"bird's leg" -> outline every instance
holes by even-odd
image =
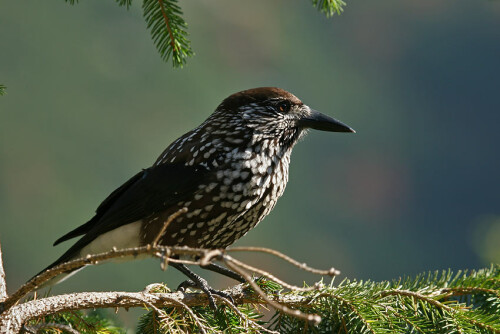
[[[209,301],[210,307],[214,310],[218,309],[217,308],[213,295],[217,295],[227,299],[234,304],[233,298],[228,294],[222,291],[216,290],[209,286],[207,281],[189,269],[186,265],[179,263],[171,263],[169,264],[187,276],[190,280],[183,282],[179,285],[178,290],[184,291],[186,287],[192,287],[197,288],[203,291],[207,296]]]
[[[245,283],[246,281],[242,276],[235,272],[227,268],[215,263],[210,263],[206,265],[200,265],[201,268],[215,272],[233,279],[240,282],[241,283]]]

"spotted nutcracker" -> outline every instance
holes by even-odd
[[[278,88],[264,87],[242,91],[226,98],[209,118],[198,127],[182,136],[169,145],[152,166],[139,172],[112,193],[101,203],[92,219],[58,239],[54,245],[78,236],[83,236],[57,260],[46,269],[83,256],[109,251],[114,247],[119,249],[140,246],[151,243],[161,230],[168,217],[183,207],[188,211],[172,221],[159,240],[160,245],[206,248],[226,248],[256,226],[273,208],[285,189],[288,179],[288,172],[292,148],[309,129],[337,132],[355,132],[350,127],[310,108],[289,92]],[[199,288],[209,295],[210,303],[214,305],[212,294],[224,294],[208,286],[207,282],[182,264],[169,263],[190,278],[187,285]],[[239,275],[219,265],[211,264],[205,268],[242,281]]]

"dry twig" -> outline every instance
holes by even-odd
[[[183,213],[185,213],[189,210],[185,207],[183,207],[168,217],[168,218],[165,222],[162,228],[155,238],[152,243],[152,246],[156,246],[157,245],[159,240],[165,232],[166,230],[173,220],[174,220],[180,215]]]
[[[286,261],[302,270],[315,274],[320,275],[336,276],[340,274],[340,271],[334,268],[331,268],[327,270],[322,270],[313,268],[304,263],[301,263],[290,257],[278,251],[272,249],[261,247],[233,247],[225,250],[225,252],[237,252],[241,251],[254,252],[261,252],[276,256],[277,257]]]
[[[291,309],[284,305],[269,298],[262,290],[253,280],[251,276],[243,269],[239,267],[233,262],[228,261],[224,263],[232,270],[236,272],[242,276],[252,287],[258,294],[261,298],[265,300],[268,304],[284,313],[288,314],[292,316],[306,320],[315,324],[319,324],[321,317],[317,315],[306,314],[298,310]]]

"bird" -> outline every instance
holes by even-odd
[[[296,143],[311,129],[334,132],[355,132],[352,128],[307,106],[293,94],[277,87],[261,87],[241,91],[226,98],[202,124],[173,141],[161,154],[151,167],[143,169],[110,194],[97,208],[94,216],[86,223],[67,233],[55,241],[54,246],[75,237],[81,237],[67,251],[42,272],[65,262],[90,255],[117,249],[149,245],[156,238],[171,215],[183,208],[187,211],[171,221],[158,240],[158,244],[164,246],[184,246],[211,249],[225,249],[254,228],[268,215],[284,192],[289,176],[289,168],[291,152]],[[206,280],[194,273],[185,264],[169,263],[190,278],[181,285],[183,289],[188,286],[200,289],[208,295],[211,306],[215,307],[213,293],[227,297],[223,292],[211,288]],[[220,265],[209,264],[204,267],[244,283],[240,275]]]

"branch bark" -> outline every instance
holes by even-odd
[[[0,302],[3,302],[8,297],[6,283],[5,276],[5,272],[3,267],[2,252],[1,247],[1,243],[0,246]]]
[[[182,303],[189,307],[196,306],[206,306],[208,302],[206,294],[202,293],[184,293],[180,292],[170,293],[151,293],[143,291],[144,292],[85,292],[60,295],[26,302],[12,307],[0,316],[0,333],[18,333],[26,321],[38,317],[65,311],[99,308],[115,308],[120,307],[125,308],[146,306],[147,307],[151,305],[158,308],[167,307],[178,307]],[[236,304],[243,304],[248,303],[266,305],[267,302],[260,298],[258,294],[244,289],[244,284],[240,284],[224,291],[232,297]],[[285,296],[276,296],[274,301],[289,307],[307,306],[311,299],[296,295],[287,295]],[[217,299],[217,303],[222,304],[222,300]]]

